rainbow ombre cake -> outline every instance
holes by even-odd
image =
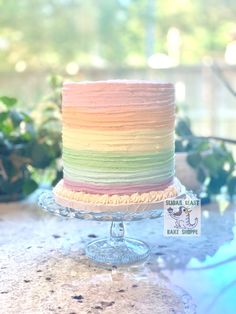
[[[155,208],[156,203],[168,197],[175,197],[178,193],[178,188],[174,178],[174,127],[175,119],[174,88],[172,84],[159,83],[150,81],[139,81],[113,80],[115,81],[86,82],[76,83],[72,82],[64,83],[62,92],[63,152],[64,177],[54,189],[54,195],[57,202],[62,205],[80,209],[101,211],[108,210],[144,210]]]

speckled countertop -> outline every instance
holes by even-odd
[[[150,245],[152,253],[148,260],[140,264],[127,267],[99,267],[90,262],[85,255],[84,250],[85,244],[97,237],[103,237],[108,234],[109,222],[101,222],[83,221],[72,219],[68,220],[45,213],[36,206],[36,195],[26,201],[0,205],[0,314],[32,314],[63,313],[67,314],[126,313],[158,314],[193,313],[195,308],[193,304],[197,303],[198,313],[211,313],[218,314],[224,305],[224,314],[230,313],[231,308],[236,308],[236,302],[234,297],[231,301],[232,286],[229,290],[231,294],[224,296],[224,300],[218,300],[216,305],[217,293],[227,285],[229,278],[225,275],[225,281],[221,277],[221,283],[215,279],[220,276],[223,266],[225,272],[231,271],[231,277],[236,279],[235,262],[234,257],[236,244],[234,238],[234,207],[230,205],[223,215],[219,214],[217,204],[204,209],[204,217],[201,237],[189,239],[183,238],[163,238],[162,233],[162,219],[126,223],[128,234],[144,240]],[[213,266],[221,262],[221,269]],[[204,282],[204,288],[199,284]],[[224,261],[231,259],[229,263]],[[200,271],[201,267],[206,270]]]

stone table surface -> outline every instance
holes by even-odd
[[[196,313],[203,314],[232,314],[236,313],[236,246],[235,205],[224,202],[211,204],[202,208],[202,234],[200,238],[172,237],[163,237],[163,218],[126,223],[126,231],[131,237],[142,239],[151,246],[151,255],[145,262],[136,265],[119,267],[102,267],[94,264],[87,259],[84,252],[85,245],[96,238],[107,236],[109,231],[109,223],[71,219],[67,219],[43,212],[37,205],[37,193],[26,201],[4,204],[0,204],[0,314],[45,314],[49,313],[82,314],[118,313],[153,314]]]

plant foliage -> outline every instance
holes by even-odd
[[[231,197],[236,193],[236,164],[234,160],[232,152],[227,147],[223,139],[220,141],[216,141],[208,138],[200,137],[200,138],[194,135],[191,129],[189,121],[185,119],[178,119],[176,126],[176,152],[188,152],[187,161],[191,167],[195,169],[198,181],[202,183],[209,195],[214,195],[220,193],[222,187],[227,187],[227,191]]]
[[[52,179],[59,178],[61,173],[60,169],[56,168],[56,162],[61,155],[60,136],[60,131],[58,86],[60,83],[56,77],[50,79],[52,91],[47,100],[45,100],[38,106],[35,112],[29,114],[17,108],[17,99],[4,96],[0,97],[0,200],[12,200],[27,196],[37,188],[40,180],[40,174],[44,173],[50,167],[59,171],[54,172]]]

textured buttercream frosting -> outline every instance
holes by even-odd
[[[64,83],[62,94],[62,113],[63,131],[62,129],[64,178],[54,190],[54,194],[65,198],[69,196],[75,200],[90,203],[113,203],[131,202],[135,196],[139,201],[149,203],[156,194],[156,200],[160,201],[161,192],[166,190],[165,197],[169,194],[172,198],[177,193],[173,185],[174,171],[174,126],[175,118],[174,95],[174,88],[172,84],[144,81],[136,81],[116,80],[114,81],[86,82],[76,83],[72,82]]]

